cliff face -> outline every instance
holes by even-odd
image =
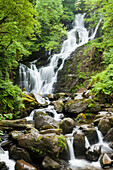
[[[90,47],[89,44],[87,44],[81,47],[80,47],[73,52],[68,60],[66,60],[63,68],[58,74],[57,82],[54,86],[54,93],[63,92],[67,92],[71,93],[72,92],[76,92],[79,88],[83,87],[87,87],[88,84],[92,75],[93,75],[99,71],[100,71],[103,69],[102,60],[102,54],[99,50],[94,47]]]

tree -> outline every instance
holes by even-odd
[[[63,13],[63,11],[62,0],[36,0],[36,4],[35,8],[38,13],[37,21],[39,22],[41,26],[40,30],[41,32],[41,36],[37,36],[37,47],[45,47],[46,49],[47,50],[53,48],[51,49],[55,49],[59,44],[61,37],[65,35],[66,33],[65,29],[61,23],[61,21],[60,23]]]
[[[34,34],[35,26],[36,28],[38,24],[34,17],[36,14],[31,3],[29,3],[29,0],[12,0],[14,1],[8,0],[0,0],[0,74],[1,78],[6,77],[7,73],[9,73],[12,66],[16,66],[17,65],[17,61],[21,58],[22,55],[28,55],[29,53],[29,49],[31,45],[31,43],[29,40],[34,38]]]

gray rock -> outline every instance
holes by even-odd
[[[71,133],[75,125],[75,123],[73,119],[69,118],[64,118],[60,123],[60,127],[63,131],[64,134],[69,133]]]
[[[98,128],[104,136],[105,135],[106,135],[108,131],[109,131],[111,127],[109,119],[102,119],[99,121]]]
[[[46,156],[43,161],[42,163],[42,167],[45,169],[50,170],[58,170],[60,168],[60,164],[50,158],[51,157]]]
[[[9,158],[14,160],[18,160],[22,159],[26,161],[27,162],[31,163],[31,159],[29,154],[28,151],[22,148],[18,147],[15,146],[17,145],[14,145],[10,147],[9,152]]]
[[[113,141],[113,128],[111,128],[106,135],[105,134],[104,140],[108,142],[111,141]]]
[[[75,100],[71,100],[65,103],[65,112],[75,114],[81,113],[85,111],[89,104],[89,100],[85,99],[86,100],[81,99],[77,99]]]
[[[86,151],[85,144],[85,136],[83,132],[79,130],[80,131],[75,132],[73,136],[74,136],[74,142],[73,143],[75,155],[75,156],[79,157],[77,156],[84,156],[85,154],[85,149]]]
[[[41,115],[35,118],[35,128],[39,130],[51,129],[54,128],[52,129],[56,128],[59,128],[59,124],[58,123],[56,120],[53,120],[55,119],[50,116],[43,116]]]

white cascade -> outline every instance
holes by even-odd
[[[20,82],[20,86],[26,89],[26,91],[31,92],[43,94],[48,94],[53,92],[53,86],[54,84],[57,80],[58,71],[62,69],[65,61],[76,48],[86,43],[90,40],[94,38],[98,29],[101,20],[100,20],[91,36],[89,38],[89,31],[85,28],[84,24],[84,20],[85,14],[77,14],[76,16],[75,14],[75,19],[73,29],[71,29],[68,33],[68,38],[63,42],[61,50],[59,54],[54,54],[54,55],[50,57],[50,63],[46,66],[44,66],[39,69],[38,70],[35,64],[38,61],[36,60],[30,63],[30,67],[25,66],[27,65],[21,64],[20,63],[19,72]],[[58,68],[58,63],[60,59],[61,63]]]

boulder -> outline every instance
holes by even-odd
[[[89,128],[84,128],[83,131],[84,133],[87,137],[89,141],[89,142],[91,145],[97,143],[98,141],[98,137],[96,129],[93,127]]]
[[[86,158],[91,161],[98,161],[99,158],[101,154],[101,146],[97,145],[93,146],[91,146],[86,152]]]
[[[60,123],[60,127],[63,131],[64,134],[69,133],[71,133],[75,125],[75,123],[73,119],[69,118],[64,118]]]
[[[85,155],[85,149],[86,151],[85,144],[85,136],[83,132],[79,130],[80,131],[74,132],[73,136],[74,136],[73,146],[74,148],[75,157],[78,156],[76,157],[83,156]]]
[[[105,135],[106,135],[108,131],[109,131],[111,127],[109,119],[102,119],[99,121],[98,128],[104,136]]]
[[[53,128],[59,128],[59,125],[57,121],[55,120],[53,120],[55,119],[50,116],[45,116],[39,115],[39,116],[35,118],[35,128],[39,130],[53,129],[51,128],[55,129]]]
[[[81,113],[85,111],[89,104],[89,100],[87,99],[78,99],[74,100],[71,100],[66,102],[65,105],[65,112],[68,113],[75,114],[78,115],[76,114]]]
[[[22,160],[17,160],[16,164],[15,165],[15,170],[37,170],[37,168],[36,168],[30,164],[21,159]]]
[[[105,134],[104,141],[110,142],[108,141],[113,141],[113,128],[111,128],[106,135]]]
[[[62,99],[61,99],[54,101],[54,106],[56,111],[59,113],[63,112],[64,107],[64,103],[63,103]]]
[[[52,170],[58,170],[60,168],[60,164],[50,158],[51,157],[46,156],[43,161],[42,163],[42,167],[43,169]]]
[[[0,170],[9,170],[9,169],[4,161],[0,161]]]
[[[101,156],[100,163],[103,169],[104,167],[106,169],[111,167],[112,161],[108,155],[108,154],[105,153]]]
[[[99,103],[95,102],[96,103],[91,104],[91,106],[89,105],[85,111],[87,113],[96,113],[100,111],[101,109],[101,105]]]
[[[46,156],[55,157],[60,155],[62,158],[62,155],[66,157],[66,158],[68,157],[67,146],[66,139],[61,134],[60,136],[55,134],[56,133],[44,134],[45,135],[40,134],[37,132],[31,132],[33,133],[28,133],[18,137],[18,144],[19,146],[28,150],[32,158],[32,160],[37,159],[35,160],[42,159],[43,159],[45,155]],[[34,156],[35,154],[35,158]]]
[[[9,152],[9,158],[14,160],[18,160],[22,159],[26,161],[27,162],[31,163],[31,159],[29,154],[28,151],[22,148],[18,147],[15,146],[17,145],[14,145],[10,147]]]

